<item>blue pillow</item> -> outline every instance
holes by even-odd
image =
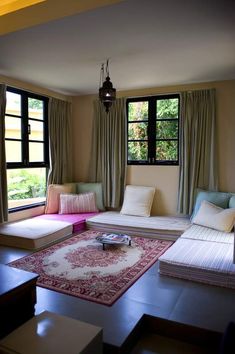
[[[218,206],[225,209],[228,208],[230,197],[231,199],[231,194],[229,193],[220,192],[201,190],[203,189],[197,189],[196,192],[196,200],[194,206],[193,212],[191,216],[191,220],[192,220],[198,211],[198,210],[200,207],[202,201],[205,200],[214,204],[217,206]]]
[[[229,201],[229,208],[235,208],[235,194],[232,194],[230,195],[231,197]]]

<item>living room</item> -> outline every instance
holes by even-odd
[[[187,91],[216,89],[216,161],[218,169],[218,191],[235,193],[235,163],[233,159],[235,144],[233,136],[235,125],[235,111],[234,100],[235,94],[233,5],[231,1],[220,1],[215,5],[213,1],[203,2],[193,1],[191,5],[183,1],[177,3],[169,1],[164,4],[148,0],[145,5],[140,1],[125,1],[95,1],[80,5],[80,10],[71,0],[71,7],[68,1],[54,12],[47,7],[47,16],[43,11],[43,1],[37,5],[38,17],[32,16],[30,8],[20,10],[16,22],[17,11],[2,17],[6,26],[0,40],[2,54],[0,76],[0,81],[10,87],[24,90],[47,97],[52,97],[70,102],[72,107],[71,143],[73,172],[71,182],[89,182],[90,164],[92,151],[93,101],[98,98],[100,68],[102,63],[109,59],[110,78],[117,90],[117,98],[131,98],[175,94]],[[220,332],[224,331],[227,323],[234,319],[233,290],[164,277],[157,278],[152,285],[151,280],[156,277],[156,267],[151,269],[110,308],[87,301],[81,300],[38,287],[36,313],[47,310],[95,324],[104,328],[105,342],[121,348],[127,337],[124,332],[130,334],[144,313]],[[128,164],[126,168],[126,185],[155,187],[155,193],[152,204],[151,215],[168,216],[177,214],[180,165]],[[6,264],[26,255],[27,251],[2,246],[1,251],[1,263]],[[9,213],[9,221],[27,218],[41,214],[44,206]],[[193,311],[191,299],[200,298],[198,305]],[[142,289],[146,286],[149,289],[145,299]],[[108,27],[111,36],[103,38]],[[54,5],[52,1],[46,1],[47,6]],[[174,34],[168,45],[166,41]],[[34,59],[38,69],[32,65]],[[153,13],[157,13],[155,23]],[[72,31],[69,26],[71,16]],[[63,48],[63,57],[59,47]],[[152,298],[151,291],[157,298]],[[167,28],[162,29],[165,22]],[[224,305],[218,309],[219,303]]]

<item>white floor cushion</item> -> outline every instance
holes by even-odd
[[[233,263],[233,244],[189,239],[181,237],[176,241],[174,245],[167,250],[159,259],[159,270],[160,274],[211,284],[227,287],[235,288],[235,266]]]
[[[148,237],[158,238],[159,239],[176,240],[186,229],[190,227],[190,223],[189,218],[182,217],[166,216],[156,216],[144,217],[125,215],[121,214],[118,212],[105,212],[93,217],[86,221],[87,227],[90,229],[94,229],[102,231],[117,232],[127,233],[129,235]]]
[[[72,224],[67,222],[61,221],[47,220],[35,218],[31,218],[25,220],[9,223],[4,224],[0,226],[0,245],[10,246],[28,249],[37,249],[56,241],[61,239],[71,234],[72,234]]]
[[[185,238],[187,239],[207,241],[221,243],[226,243],[233,244],[234,242],[234,234],[235,233],[231,232],[230,233],[216,230],[210,228],[197,225],[193,225],[182,234],[181,238]]]

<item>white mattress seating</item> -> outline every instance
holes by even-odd
[[[102,210],[104,209],[102,195],[102,185],[99,183],[67,183],[65,184],[51,184],[48,186],[45,213],[41,215],[24,220],[2,224],[0,224],[0,245],[16,247],[34,250],[44,247],[52,243],[59,241],[68,236],[72,235],[73,232],[78,232],[85,228],[85,220],[91,216],[91,214],[95,215],[92,211],[98,212],[96,204],[91,202],[91,201],[96,199],[97,206]],[[62,195],[63,202],[66,202],[66,206],[71,206],[68,201],[75,193],[76,203],[72,199],[72,204],[77,210],[67,211],[64,204],[62,208],[60,197]],[[67,200],[63,200],[66,193],[67,195]],[[91,198],[87,198],[89,193]],[[80,194],[76,193],[77,189]],[[90,209],[92,205],[93,210]],[[79,192],[84,192],[83,194]]]
[[[118,212],[113,212],[109,211],[111,212],[106,212],[93,217],[86,221],[87,229],[93,229],[103,231],[128,233],[128,235],[148,237],[171,240],[175,241],[191,224],[190,223],[189,218],[185,217],[163,216],[154,216],[146,217],[138,216],[124,215]]]
[[[0,227],[0,245],[10,246],[28,249],[37,249],[54,242],[64,238],[65,237],[72,234],[73,225],[70,223],[62,221],[57,221],[40,219],[40,220],[36,217],[24,220],[10,223],[2,224]]]
[[[234,244],[234,233],[232,232],[225,232],[216,230],[198,225],[193,225],[181,235],[181,238],[195,240],[207,241],[211,242],[222,243]]]
[[[159,270],[160,274],[201,282],[214,285],[235,288],[235,266],[233,263],[233,245],[226,243],[220,243],[205,241],[193,241],[181,238],[159,259]]]
[[[192,217],[191,218],[193,225],[181,235],[181,236],[159,259],[159,270],[160,274],[216,285],[232,288],[235,288],[234,239],[234,232],[231,232],[235,221],[235,212],[234,195],[227,193],[215,192],[199,190],[196,200]]]

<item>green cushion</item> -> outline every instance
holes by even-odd
[[[205,200],[214,204],[222,208],[228,208],[229,202],[231,195],[230,193],[218,192],[202,190],[203,189],[197,189],[196,192],[196,200],[194,206],[193,212],[191,216],[191,220],[193,219],[197,212],[200,207],[202,201]]]
[[[81,193],[94,192],[96,196],[96,201],[97,207],[100,211],[104,211],[105,209],[103,201],[103,194],[102,187],[102,183],[87,183],[79,182],[81,183],[77,183],[77,193]]]
[[[231,194],[231,197],[229,201],[229,208],[235,208],[235,194]]]
[[[65,183],[63,184],[71,187],[71,193],[76,194],[77,187],[77,183],[76,182],[73,182],[69,183]]]

